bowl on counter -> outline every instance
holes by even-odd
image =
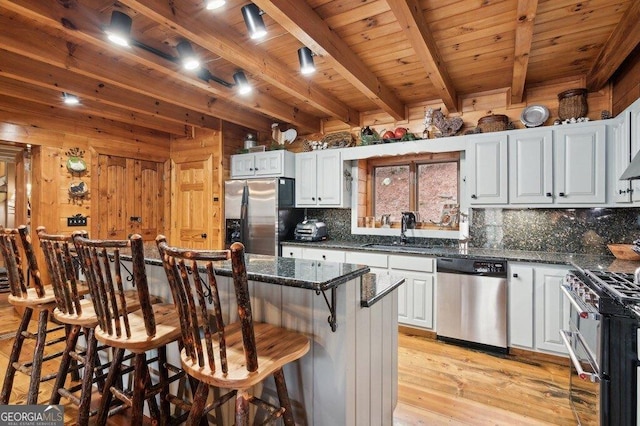
[[[617,259],[626,260],[636,261],[640,260],[640,254],[639,254],[632,250],[633,244],[608,244],[608,247],[611,252]]]

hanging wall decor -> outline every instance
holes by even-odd
[[[84,156],[84,151],[77,147],[69,149],[65,154],[69,157],[66,164],[66,165],[69,172],[75,175],[79,175],[83,173],[87,170],[86,164],[82,157]]]

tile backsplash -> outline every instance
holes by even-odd
[[[610,254],[607,247],[608,243],[630,243],[640,237],[640,208],[533,209],[494,209],[471,209],[471,216],[469,245],[473,247],[572,253],[601,254]],[[330,239],[345,240],[364,243],[373,242],[386,242],[390,237],[359,235],[351,235],[351,209],[308,209],[308,216],[322,220],[327,223]],[[420,243],[439,245],[457,244],[456,240],[421,239]]]

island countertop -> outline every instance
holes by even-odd
[[[329,290],[359,277],[363,277],[361,284],[361,306],[369,307],[403,283],[404,279],[400,277],[376,276],[370,273],[369,267],[365,265],[352,264],[278,257],[266,255],[246,254],[245,258],[248,280],[318,291]],[[144,246],[145,254],[145,262],[150,265],[163,266],[156,245],[148,243]],[[230,261],[214,262],[214,272],[221,276],[232,277],[232,270]],[[131,260],[127,252],[123,251],[121,255],[123,260]]]

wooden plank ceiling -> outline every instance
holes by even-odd
[[[521,103],[527,86],[557,79],[584,77],[592,91],[601,89],[640,41],[640,0],[253,0],[262,11],[268,34],[260,41],[249,39],[241,11],[247,0],[228,0],[221,10],[207,11],[203,0],[0,0],[0,107],[14,111],[30,103],[135,125],[178,136],[190,135],[192,127],[216,127],[216,117],[265,132],[273,122],[284,123],[306,133],[321,131],[323,120],[336,120],[359,127],[362,114],[382,111],[395,121],[405,120],[408,106],[441,101],[451,113],[458,111],[458,97],[480,92],[509,89],[512,103]],[[176,46],[181,40],[188,40],[210,75],[232,84],[234,72],[242,69],[255,89],[249,96],[238,95],[235,89],[180,68]],[[104,31],[116,9],[132,17],[131,37],[145,47],[121,48],[107,41]],[[300,74],[296,50],[305,45],[313,51],[317,71],[308,77]],[[71,108],[61,104],[61,91],[79,95],[82,104]]]

